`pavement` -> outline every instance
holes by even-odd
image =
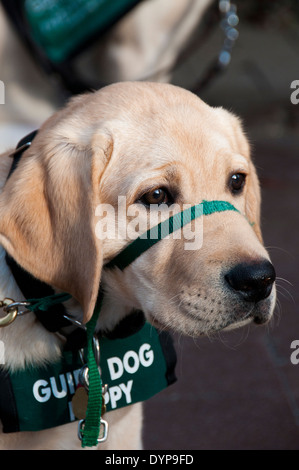
[[[299,249],[298,245],[299,167],[299,107],[290,102],[290,85],[293,80],[299,80],[299,48],[298,35],[299,27],[281,30],[269,27],[265,29],[239,24],[240,36],[234,49],[232,62],[227,71],[202,92],[201,97],[212,106],[225,106],[240,115],[251,143],[253,156],[260,177],[262,189],[262,227],[265,245],[269,251],[277,273],[278,300],[273,320],[266,326],[253,326],[220,335],[214,339],[196,339],[174,336],[178,358],[176,383],[147,402],[145,408],[144,449],[166,450],[292,450],[299,449],[299,364],[292,364],[291,355],[297,351],[291,348],[292,342],[299,339]],[[209,63],[219,46],[218,32],[214,37],[209,39],[201,51],[178,71],[173,82],[190,88],[203,66]]]

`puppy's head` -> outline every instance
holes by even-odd
[[[104,287],[130,308],[141,308],[150,322],[165,327],[172,327],[191,335],[205,334],[252,320],[263,323],[271,317],[275,302],[274,271],[262,242],[259,224],[260,194],[257,176],[249,155],[249,147],[237,118],[224,110],[211,108],[191,93],[170,85],[139,83],[122,83],[105,88],[96,93],[74,99],[66,109],[56,114],[41,128],[30,149],[26,151],[17,168],[6,184],[0,199],[0,221],[1,242],[10,254],[26,269],[38,278],[72,294],[82,305],[86,320],[91,317],[101,277]],[[176,213],[185,206],[197,204],[204,200],[224,200],[234,205],[238,210],[204,216],[190,224],[191,234],[202,238],[188,245],[184,235],[161,240],[121,272],[116,269],[107,273],[102,265],[111,259],[135,237],[167,216],[170,208]]]

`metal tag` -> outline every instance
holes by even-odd
[[[85,419],[86,415],[88,400],[88,393],[85,388],[82,386],[77,388],[75,394],[72,399],[72,406],[73,412],[76,418],[80,420]]]

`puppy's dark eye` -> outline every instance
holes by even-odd
[[[245,184],[246,176],[245,174],[241,173],[235,173],[230,177],[229,186],[232,193],[236,194],[241,192]]]
[[[143,195],[140,199],[140,203],[141,202],[146,205],[157,204],[159,205],[164,203],[165,204],[169,204],[173,201],[171,201],[171,197],[169,193],[166,189],[160,188],[156,188]]]

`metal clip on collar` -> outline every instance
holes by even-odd
[[[23,301],[16,302],[12,299],[8,298],[4,298],[6,299],[0,301],[0,308],[3,308],[3,311],[7,314],[2,318],[0,318],[0,328],[5,327],[12,323],[16,318],[16,317],[24,314],[30,311],[28,310],[24,310],[19,312],[19,307],[25,307],[29,305],[29,302]]]
[[[108,436],[108,422],[105,420],[101,418],[100,419],[101,427],[100,436],[97,440],[97,442],[98,444],[106,441]],[[85,419],[83,419],[79,421],[78,426],[78,438],[81,442],[82,440],[82,431],[84,431]]]

